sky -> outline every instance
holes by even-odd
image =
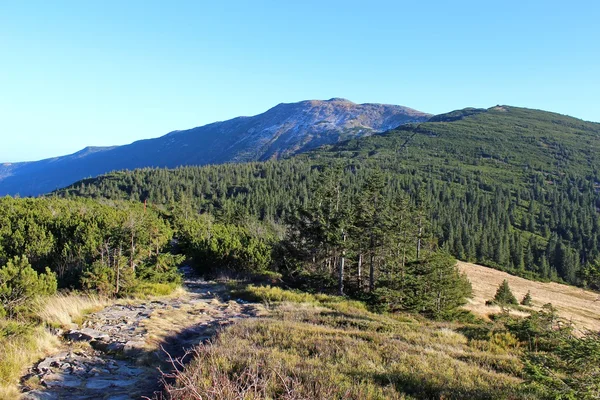
[[[548,110],[600,122],[600,1],[509,0],[501,1],[310,1],[109,1],[32,1],[24,0],[0,4],[0,162],[29,161],[72,153],[88,146],[119,145],[238,116],[258,114],[282,102],[341,97],[357,102],[398,104],[435,114],[467,107],[487,107],[503,104]]]

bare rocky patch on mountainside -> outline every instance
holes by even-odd
[[[263,310],[259,304],[248,304],[240,300],[228,300],[224,285],[190,278],[185,283],[184,289],[175,296],[154,300],[140,301],[112,305],[90,315],[80,328],[60,333],[65,341],[63,350],[43,360],[31,368],[22,381],[25,399],[108,399],[113,400],[138,399],[144,396],[150,397],[161,388],[159,366],[164,372],[169,357],[181,357],[192,347],[208,340],[222,327],[232,323],[237,319],[253,317],[262,314]]]

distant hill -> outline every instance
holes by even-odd
[[[150,169],[117,172],[79,182],[56,193],[63,196],[126,199],[169,205],[181,204],[183,198],[198,210],[215,214],[220,218],[233,221],[247,213],[264,220],[283,221],[290,210],[311,198],[318,170],[331,162],[344,166],[343,187],[352,193],[359,193],[371,170],[381,169],[385,175],[387,196],[402,193],[409,196],[414,205],[423,191],[431,216],[432,226],[428,229],[437,243],[460,259],[499,268],[528,277],[534,276],[577,284],[584,283],[579,272],[600,256],[600,124],[545,111],[497,105],[488,109],[466,109],[436,116],[424,123],[407,124],[386,132],[322,147],[284,160],[173,169]]]
[[[0,164],[0,195],[14,195],[29,196],[43,194],[68,185],[83,178],[92,177],[115,170],[149,167],[174,167],[188,165],[200,165],[263,160],[275,158],[308,150],[324,144],[332,144],[344,139],[367,136],[394,128],[406,123],[426,121],[431,115],[402,106],[375,104],[356,104],[344,99],[335,98],[325,101],[313,100],[287,104],[279,104],[262,114],[251,117],[240,117],[187,130],[172,132],[159,138],[138,141],[129,145],[114,147],[90,147],[71,155],[34,162]]]

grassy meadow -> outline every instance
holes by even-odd
[[[537,397],[521,386],[522,364],[519,357],[519,343],[509,334],[490,329],[484,335],[473,335],[477,325],[431,321],[411,314],[373,314],[362,303],[333,296],[314,295],[270,287],[249,286],[236,293],[243,298],[262,301],[271,311],[267,317],[243,321],[225,329],[209,344],[200,346],[195,350],[193,361],[178,374],[177,383],[168,387],[168,398],[177,399],[305,399],[309,398],[386,399],[530,399]]]

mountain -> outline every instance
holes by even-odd
[[[406,123],[426,121],[431,115],[401,106],[377,104],[356,104],[344,99],[335,98],[325,101],[313,100],[287,104],[279,104],[262,114],[251,117],[240,117],[187,130],[172,132],[159,138],[138,141],[128,145],[111,147],[90,147],[71,155],[34,162],[0,164],[0,195],[17,195],[26,196],[43,194],[72,183],[80,179],[98,175],[115,170],[149,167],[174,167],[188,165],[200,165],[263,160],[285,156],[353,137],[367,136],[394,128]]]
[[[464,109],[432,117],[429,122],[403,125],[390,131],[318,148],[283,160],[174,169],[149,169],[116,172],[80,182],[58,192],[60,196],[79,196],[99,198],[147,200],[152,204],[181,204],[183,198],[197,210],[213,214],[226,221],[236,221],[245,214],[269,221],[283,222],[291,210],[310,201],[319,179],[318,171],[328,164],[346,165],[340,179],[347,193],[359,194],[374,171],[382,171],[385,179],[385,193],[392,198],[397,194],[408,196],[415,207],[423,195],[432,219],[427,231],[436,242],[460,259],[495,267],[528,277],[534,276],[577,284],[582,283],[580,272],[600,257],[600,125],[551,112],[506,106],[496,106],[488,109]]]

